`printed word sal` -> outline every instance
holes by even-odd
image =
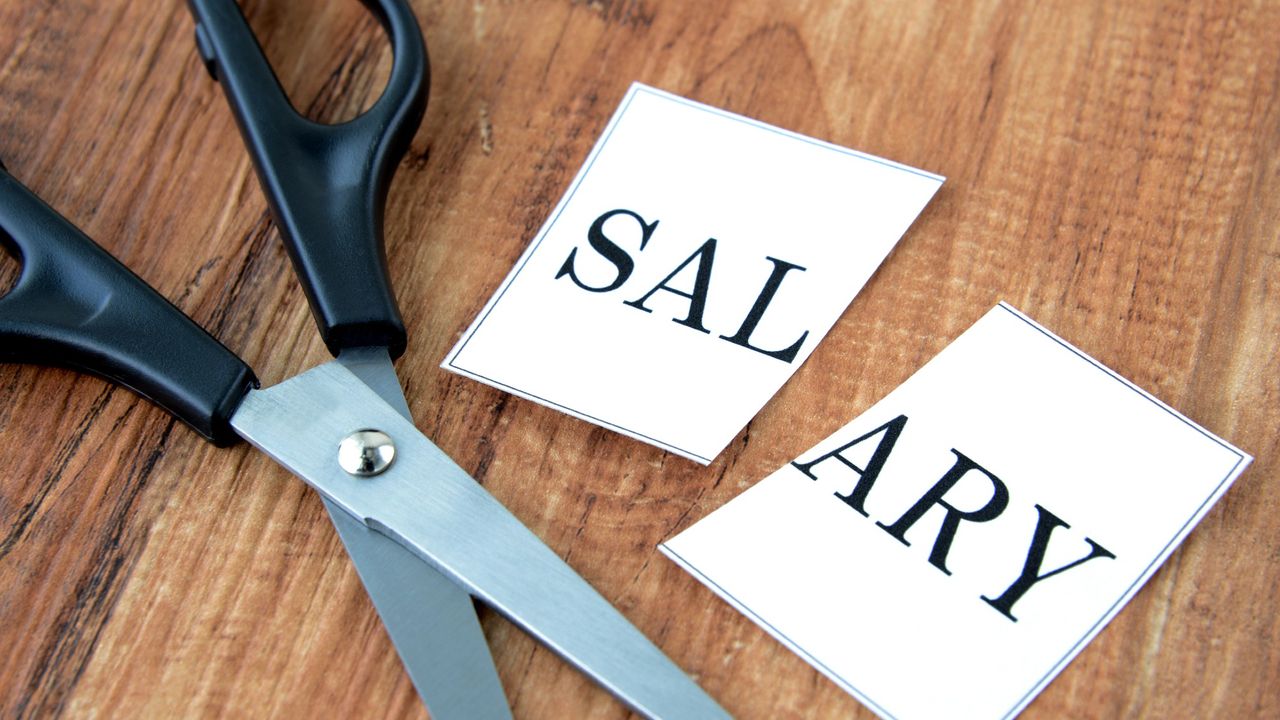
[[[506,278],[442,364],[447,369],[704,464],[710,463],[805,361],[944,181],[937,175],[802,136],[637,84],[631,87],[569,188]]]
[[[656,293],[663,291],[689,299],[688,313],[684,319],[672,318],[676,323],[705,334],[710,334],[703,319],[708,299],[717,243],[716,238],[709,238],[697,249],[652,288],[634,300],[626,300],[623,304],[648,313],[653,311],[644,304]],[[624,248],[604,233],[605,222],[617,216],[627,217],[638,223],[640,231],[639,250],[643,251],[658,228],[659,221],[648,222],[637,213],[626,209],[615,209],[600,215],[588,228],[587,237],[590,247],[614,267],[614,276],[605,283],[595,284],[584,281],[575,270],[575,263],[578,247],[573,247],[555,275],[556,279],[567,277],[581,289],[594,293],[607,293],[620,288],[628,281],[635,268],[635,261]],[[773,351],[751,344],[751,337],[786,276],[792,270],[804,271],[805,267],[772,257],[765,258],[773,264],[773,269],[734,335],[720,335],[719,339],[789,363],[793,362],[809,334],[806,329],[789,347]],[[669,284],[696,260],[697,267],[693,288],[687,292]]]

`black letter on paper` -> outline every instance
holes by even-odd
[[[935,541],[928,561],[946,574],[951,574],[944,564],[960,521],[981,522],[989,521],[1000,515],[1008,504],[1008,492],[1006,486],[998,478],[958,451],[951,449],[958,459],[946,474],[890,527],[881,522],[876,524],[905,545],[911,545],[905,538],[905,532],[935,505],[943,507],[947,512]],[[993,484],[993,497],[981,508],[971,511],[961,511],[945,501],[942,497],[970,470],[975,470],[986,476]]]
[[[642,233],[640,244],[640,251],[644,249],[659,222],[647,223],[637,213],[624,209],[615,209],[598,217],[589,228],[588,237],[591,247],[615,266],[617,273],[612,283],[597,287],[586,284],[576,274],[574,268],[574,260],[577,248],[573,248],[556,275],[556,279],[568,275],[573,282],[583,289],[592,292],[609,292],[622,286],[630,276],[634,269],[634,262],[626,251],[604,235],[603,226],[609,219],[617,215],[626,215],[636,220],[640,225]]]
[[[887,423],[808,463],[791,462],[794,467],[812,479],[817,481],[817,476],[812,473],[813,466],[834,457],[847,467],[860,475],[859,480],[848,496],[835,495],[865,517],[869,514],[864,507],[865,500],[873,486],[907,421],[907,416],[901,415]],[[865,469],[860,468],[840,453],[882,432],[884,436],[877,446]]]
[[[711,332],[701,325],[705,307],[716,245],[716,239],[710,238],[704,244],[645,295],[635,301],[625,301],[624,304],[637,308],[645,312],[653,312],[643,304],[654,294],[661,289],[690,300],[689,312],[685,320],[673,319],[673,321],[704,333]],[[700,260],[693,290],[689,293],[673,288],[666,284],[696,259]]]
[[[775,265],[772,272],[736,334],[732,337],[723,335],[719,338],[789,363],[793,361],[808,335],[807,329],[790,347],[780,350],[767,350],[750,344],[750,336],[755,330],[781,284],[784,277],[790,270],[797,269],[803,272],[806,268],[771,257],[766,258]]]
[[[999,598],[992,599],[982,595],[983,600],[1015,623],[1017,619],[1011,612],[1013,606],[1032,586],[1041,581],[1098,557],[1115,558],[1114,554],[1104,548],[1090,538],[1085,538],[1091,547],[1090,553],[1082,558],[1043,574],[1039,574],[1051,534],[1058,527],[1069,528],[1069,525],[1038,504],[1035,504],[1039,516],[1024,566],[1020,575]]]

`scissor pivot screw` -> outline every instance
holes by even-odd
[[[390,436],[376,429],[363,429],[352,433],[340,442],[338,450],[338,461],[343,470],[352,475],[360,477],[368,477],[377,475],[385,471],[392,463],[395,457],[395,446]]]

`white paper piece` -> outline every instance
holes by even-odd
[[[636,84],[632,87],[563,199],[495,294],[444,361],[442,367],[708,464],[805,360],[944,181],[939,176],[818,141]]]
[[[1142,586],[1252,459],[1214,436],[1006,305],[997,306],[910,379],[846,427],[666,543],[665,553],[883,718],[998,718],[1014,716],[1074,657]],[[929,494],[967,469],[939,500],[962,513],[949,546],[937,557],[948,511]],[[1043,558],[1030,552],[1039,527]]]

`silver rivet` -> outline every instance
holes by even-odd
[[[395,449],[392,439],[386,433],[373,429],[364,429],[352,433],[340,442],[338,450],[338,460],[341,467],[349,474],[362,477],[374,476],[384,472],[392,463],[395,457]]]

